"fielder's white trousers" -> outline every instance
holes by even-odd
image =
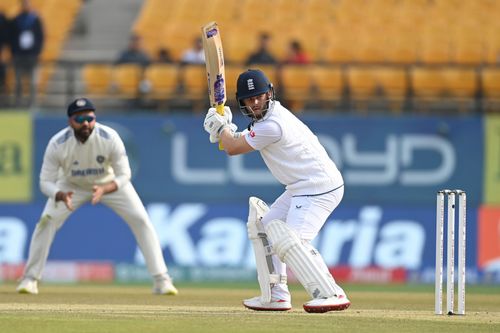
[[[115,192],[103,195],[100,202],[109,207],[122,218],[129,226],[145,259],[148,270],[152,276],[167,272],[160,244],[156,233],[142,202],[130,181]],[[55,234],[71,214],[62,201],[55,202],[54,198],[49,198],[40,219],[36,226],[31,240],[29,254],[25,269],[24,276],[40,280],[43,272]],[[75,212],[82,204],[90,201],[92,197],[92,192],[66,184],[58,184],[62,191],[73,191],[72,201]]]

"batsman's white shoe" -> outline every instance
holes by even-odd
[[[303,307],[306,312],[313,313],[322,313],[330,311],[339,311],[347,309],[351,304],[345,295],[340,295],[338,296],[334,296],[327,298],[314,299],[304,304],[303,303]]]
[[[154,279],[153,294],[162,295],[177,295],[178,291],[175,287],[172,282],[172,280],[168,274],[162,274],[158,276],[155,276]]]
[[[271,299],[271,302],[267,303],[268,302],[262,302],[260,296],[257,296],[243,301],[243,305],[247,308],[258,311],[289,311],[292,307],[290,301],[285,300]]]
[[[38,289],[37,282],[39,282],[35,279],[29,278],[24,278],[20,283],[16,289],[17,292],[23,294],[38,294]]]

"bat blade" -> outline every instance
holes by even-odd
[[[202,38],[205,55],[206,69],[207,75],[208,93],[211,107],[214,107],[220,115],[224,115],[224,106],[227,101],[225,80],[224,59],[220,30],[216,22],[210,22],[202,27]],[[219,142],[219,149],[223,149],[221,144]]]
[[[219,28],[216,22],[210,22],[202,28],[203,34],[203,43],[205,55],[207,75],[208,90],[211,106],[222,110],[227,98],[226,97],[225,81],[224,58],[221,37]]]

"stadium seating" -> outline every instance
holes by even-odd
[[[91,98],[98,98],[105,97],[110,91],[112,80],[112,65],[106,64],[96,64],[90,63],[85,65],[82,70],[82,78],[86,95],[87,95]]]
[[[314,66],[314,70],[284,65],[280,72],[279,81],[273,80],[280,89],[284,99],[299,109],[313,99],[332,102],[340,100],[348,86],[351,98],[361,104],[376,100],[390,100],[389,108],[396,113],[401,109],[410,92],[415,91],[414,101],[438,101],[446,96],[445,100],[453,98],[458,99],[461,110],[477,93],[477,77],[471,67],[497,63],[500,57],[500,40],[497,33],[499,26],[496,13],[500,13],[500,3],[487,0],[468,0],[464,1],[446,0],[433,2],[425,0],[404,1],[384,0],[369,2],[362,0],[272,0],[264,2],[257,0],[245,0],[236,5],[231,0],[215,0],[212,6],[205,6],[203,1],[189,0],[182,4],[167,4],[158,0],[148,0],[144,7],[149,8],[148,15],[142,15],[136,23],[137,28],[149,22],[163,22],[164,35],[177,57],[198,31],[185,25],[198,27],[210,20],[216,8],[225,8],[225,16],[218,21],[223,32],[226,62],[234,66],[229,72],[241,70],[240,66],[255,48],[258,34],[264,30],[272,35],[272,51],[282,61],[286,55],[287,45],[291,39],[299,39],[315,64],[347,64],[345,81],[341,69],[334,66]],[[229,96],[234,93],[234,78],[227,80]],[[166,21],[165,12],[168,5],[170,10]],[[411,86],[407,73],[411,69]],[[460,71],[451,66],[464,66]],[[269,19],[269,12],[273,13],[273,19]],[[184,32],[181,39],[178,29]],[[418,64],[418,69],[409,67]],[[435,71],[432,66],[440,66]]]
[[[231,106],[236,106],[235,96],[236,92],[236,87],[237,79],[240,74],[246,70],[246,66],[234,65],[227,65],[225,69],[225,74],[226,78],[225,82],[226,84],[226,88],[227,104]]]
[[[376,66],[378,67],[356,68],[350,68],[347,72],[347,77],[350,97],[353,102],[355,109],[362,111],[366,111],[370,105],[377,105],[380,111],[381,107],[388,108],[393,112],[400,112],[408,93],[407,76],[406,71],[401,68],[386,67]]]
[[[207,90],[208,91],[206,71],[205,66],[197,65],[186,65],[181,68],[181,76],[182,92],[180,97],[191,104],[195,112],[200,112],[206,109],[209,103]]]
[[[121,98],[129,99],[138,98],[140,90],[140,84],[144,77],[144,70],[141,66],[134,64],[121,64],[113,67],[112,72],[112,84],[111,88],[113,93]]]
[[[304,108],[305,104],[311,99],[314,80],[312,67],[308,65],[298,65],[294,66],[290,65],[291,66],[284,66],[281,71],[281,86],[283,99],[292,111],[297,112],[301,112]]]
[[[343,72],[341,68],[336,66],[315,66],[312,70],[313,82],[316,92],[314,96],[315,101],[319,103],[320,108],[331,109],[335,108],[339,106],[344,96],[344,91],[346,86]]]
[[[234,102],[235,83],[238,72],[245,70],[244,63],[250,53],[256,49],[259,34],[264,31],[271,34],[271,51],[281,61],[285,60],[290,40],[299,40],[312,60],[309,70],[281,63],[278,67],[266,67],[265,71],[275,85],[278,95],[288,102],[297,111],[307,106],[333,107],[343,100],[351,98],[356,110],[365,110],[375,104],[384,105],[394,113],[407,106],[408,95],[420,111],[441,104],[445,108],[458,108],[464,112],[481,96],[491,99],[492,91],[480,91],[488,88],[489,71],[500,63],[500,1],[486,0],[442,0],[438,1],[418,0],[379,0],[375,1],[357,0],[213,0],[209,2],[201,0],[167,1],[158,0],[144,0],[131,31],[142,36],[146,52],[157,55],[159,48],[169,49],[174,61],[179,61],[184,51],[192,46],[193,39],[200,36],[201,26],[215,19],[221,27],[228,76],[226,80],[228,100],[230,104]],[[191,102],[206,102],[206,82],[201,68],[162,66],[154,66],[143,72],[137,69],[100,68],[103,77],[96,77],[99,65],[87,64],[81,69],[84,86],[90,94],[129,98],[136,95],[144,75],[152,87],[143,86],[146,98],[157,99],[179,98]],[[46,24],[47,40],[42,59],[47,62],[55,61],[60,57],[62,46],[83,3],[79,0],[31,0]],[[14,15],[18,9],[18,0],[4,0],[8,16]],[[39,87],[44,87],[51,76],[51,66],[44,66]],[[12,74],[8,74],[9,91],[12,91]],[[484,74],[483,81],[478,80],[478,71]]]
[[[481,73],[482,83],[482,87],[484,102],[484,110],[488,112],[500,112],[500,68],[484,68]]]
[[[369,2],[362,0],[341,0],[337,1],[321,0],[273,0],[267,1],[247,0],[237,3],[227,0],[218,0],[208,5],[205,1],[189,0],[178,2],[167,2],[156,0],[146,0],[133,30],[148,36],[150,52],[165,42],[177,56],[187,45],[180,40],[180,36],[189,42],[199,31],[199,27],[216,17],[223,30],[223,42],[227,43],[227,54],[229,62],[242,62],[260,32],[265,31],[280,37],[274,39],[273,48],[281,58],[286,54],[284,46],[291,38],[300,39],[315,61],[326,60],[336,62],[353,61],[362,62],[399,61],[409,63],[420,49],[420,61],[424,63],[472,62],[485,61],[485,54],[470,54],[465,49],[467,42],[477,45],[490,41],[480,42],[481,36],[486,36],[491,27],[497,25],[495,15],[486,13],[498,13],[500,7],[498,3],[486,0],[469,0],[458,3],[452,0],[433,2],[424,0],[408,1],[385,0]],[[460,28],[453,22],[461,22],[464,31],[470,31],[465,41],[454,37]],[[164,38],[152,38],[161,30]],[[272,12],[273,19],[268,18]]]
[[[414,68],[411,72],[411,79],[415,105],[419,111],[426,112],[432,109],[458,110],[464,112],[472,110],[478,89],[478,77],[475,69],[453,68]]]
[[[152,64],[146,69],[144,78],[150,84],[149,89],[147,89],[147,97],[156,100],[168,100],[176,97],[179,84],[179,73],[178,66],[174,64]]]

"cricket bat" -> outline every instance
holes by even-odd
[[[224,106],[227,99],[225,83],[224,58],[221,37],[219,28],[216,22],[210,22],[202,27],[202,38],[205,57],[209,98],[211,107],[214,107],[220,115],[224,115]],[[219,141],[219,149],[223,150],[222,144]]]

